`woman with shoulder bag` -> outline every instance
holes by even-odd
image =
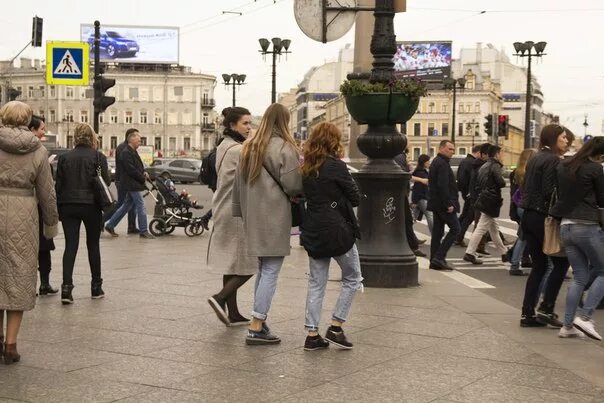
[[[102,226],[102,210],[95,195],[95,187],[94,180],[100,164],[101,175],[106,183],[111,183],[106,158],[96,148],[96,136],[92,128],[86,124],[77,124],[74,130],[74,138],[75,148],[69,152],[60,156],[57,167],[56,188],[60,219],[62,223],[65,239],[65,249],[63,257],[63,282],[61,288],[61,303],[66,304],[73,304],[72,291],[74,287],[72,275],[79,244],[80,227],[83,222],[86,229],[86,242],[92,279],[91,284],[91,297],[95,299],[104,298],[101,274],[100,237]]]
[[[307,211],[303,221],[301,241],[309,256],[310,275],[306,306],[305,328],[309,331],[303,348],[309,351],[328,347],[328,342],[345,349],[350,349],[354,346],[347,339],[342,329],[342,325],[347,319],[356,291],[362,287],[362,280],[359,257],[355,242],[361,236],[353,208],[359,205],[360,199],[359,191],[344,162],[339,159],[343,156],[340,131],[335,125],[328,123],[320,123],[313,130],[304,147],[304,163],[301,170],[303,178],[304,192],[307,203]],[[331,258],[335,259],[342,271],[342,288],[328,329],[324,339],[318,334],[323,300],[328,279],[328,275]]]
[[[247,242],[244,234],[242,218],[232,216],[232,192],[237,166],[239,162],[242,145],[251,130],[251,114],[247,109],[239,107],[225,108],[223,124],[224,126],[223,139],[216,149],[216,164],[217,183],[212,202],[212,218],[214,223],[210,236],[207,260],[210,267],[223,273],[223,286],[222,290],[208,299],[209,304],[214,310],[219,320],[227,326],[247,325],[251,321],[240,314],[237,303],[237,290],[251,278],[257,271],[257,259],[246,255]]]
[[[573,337],[586,335],[597,340],[603,340],[596,330],[591,316],[604,296],[604,231],[601,226],[599,209],[604,208],[604,175],[601,164],[604,160],[604,137],[595,137],[587,143],[571,158],[560,163],[557,169],[559,199],[550,212],[552,216],[561,218],[560,229],[560,236],[573,271],[573,279],[567,294],[563,326],[560,330],[559,337]],[[595,277],[582,308],[577,308],[590,277]]]
[[[275,103],[268,107],[256,132],[249,136],[243,145],[233,187],[232,201],[233,215],[243,219],[244,236],[247,242],[247,255],[258,258],[259,263],[256,280],[252,316],[245,343],[252,345],[280,343],[280,338],[272,333],[265,323],[277,285],[278,276],[285,257],[290,254],[290,235],[292,224],[292,213],[291,200],[302,194],[302,180],[299,170],[299,157],[296,144],[288,128],[290,117],[289,111],[283,105]]]

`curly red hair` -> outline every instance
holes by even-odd
[[[323,122],[314,127],[308,139],[304,144],[303,155],[304,153],[304,162],[301,168],[302,176],[306,177],[313,174],[318,175],[319,170],[326,158],[331,157],[339,159],[344,156],[344,149],[341,143],[342,137],[341,131],[334,124]]]

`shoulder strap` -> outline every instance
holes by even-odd
[[[217,169],[217,171],[216,169],[217,176],[219,172],[222,164],[226,155],[230,149],[240,144],[238,143],[236,143],[227,148],[227,149],[223,155],[221,159]]]
[[[263,167],[269,175],[275,182],[283,193],[289,198],[289,196],[285,191],[282,185],[266,166],[263,162]]]

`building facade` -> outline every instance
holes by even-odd
[[[143,145],[152,145],[157,153],[165,156],[188,155],[199,155],[211,149],[215,144],[216,120],[214,93],[216,77],[205,74],[193,73],[189,67],[179,65],[121,64],[107,66],[104,77],[116,79],[116,85],[105,94],[116,97],[116,102],[100,115],[99,136],[99,148],[109,156],[123,139],[127,128],[135,127],[141,132]],[[73,148],[73,126],[78,123],[93,123],[93,91],[91,86],[55,86],[46,84],[44,67],[38,60],[21,59],[21,65],[18,69],[5,63],[0,66],[0,80],[4,83],[10,81],[10,85],[21,92],[18,100],[28,103],[36,113],[46,118],[48,131],[56,136],[57,146]]]

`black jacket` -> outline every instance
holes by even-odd
[[[604,175],[602,165],[595,162],[589,161],[581,166],[578,170],[575,177],[572,177],[570,172],[564,163],[559,164],[557,168],[558,200],[550,212],[552,216],[560,218],[577,219],[598,222],[599,218],[598,208],[604,208]]]
[[[501,190],[506,184],[502,172],[502,163],[491,157],[479,170],[478,174],[477,185],[479,189],[479,196],[475,206],[477,210],[494,218],[499,217],[500,212],[503,202],[501,195]]]
[[[123,141],[125,142],[119,144],[116,149],[115,152],[115,162],[116,160],[115,169],[115,182],[119,182],[120,180],[122,169],[120,166],[119,161],[119,156],[120,154],[128,145],[126,141]]]
[[[360,204],[360,193],[344,162],[333,158],[327,158],[320,168],[318,177],[314,175],[303,178],[303,185],[306,202],[306,212],[301,227],[301,242],[310,256],[318,258],[330,256],[336,256],[346,253],[354,244],[354,239],[360,239],[360,233],[356,217],[352,208]],[[343,228],[347,233],[347,240],[341,239],[342,233],[338,232]]]
[[[450,159],[440,154],[438,154],[434,159],[431,165],[429,173],[429,189],[428,210],[433,211],[438,211],[446,213],[448,208],[452,206],[455,212],[459,212],[458,190],[454,174],[450,166]]]
[[[519,206],[518,206],[513,202],[512,198],[515,193],[519,188],[519,185],[516,180],[515,175],[515,168],[510,174],[510,202],[509,215],[511,219],[517,222],[520,222],[520,218],[517,210]]]
[[[480,192],[480,188],[478,186],[478,176],[480,168],[487,162],[479,158],[476,158],[472,163],[471,168],[469,184],[468,191],[468,199],[472,201],[476,201]]]
[[[428,200],[429,196],[428,191],[429,193],[429,186],[418,182],[414,182],[411,194],[411,199],[412,203],[417,204],[421,200]],[[412,176],[426,179],[429,177],[428,170],[424,168],[414,169]]]
[[[142,191],[146,189],[145,185],[144,166],[138,152],[128,145],[119,155],[117,165],[121,167],[120,185],[126,191]]]
[[[472,154],[468,154],[465,159],[460,162],[457,173],[457,182],[458,188],[461,193],[463,199],[466,199],[469,193],[470,187],[469,188],[472,169],[472,164],[476,158]]]
[[[93,183],[93,179],[96,175],[97,163],[101,168],[101,174],[106,183],[110,184],[110,176],[108,172],[107,160],[105,156],[90,146],[79,145],[72,150],[60,156],[57,165],[56,183],[55,184],[58,204],[96,204]]]
[[[557,185],[556,171],[557,167],[560,162],[560,158],[547,147],[545,147],[529,160],[526,169],[523,190],[523,199],[521,207],[525,209],[539,212],[545,215],[548,214],[551,197]]]

